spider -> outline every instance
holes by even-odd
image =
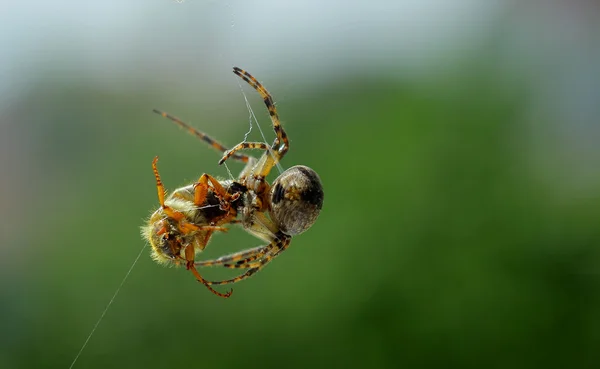
[[[223,153],[219,165],[230,159],[241,161],[245,166],[236,180],[219,180],[208,174],[202,174],[196,183],[177,189],[165,198],[165,188],[161,180],[157,166],[158,156],[153,159],[152,166],[156,182],[160,207],[151,216],[146,226],[142,226],[142,234],[152,247],[152,257],[157,262],[176,266],[185,264],[187,269],[214,294],[226,298],[230,296],[233,290],[223,293],[213,290],[212,285],[236,283],[253,275],[289,247],[292,237],[309,229],[315,222],[322,207],[324,196],[321,181],[316,172],[309,167],[298,165],[285,170],[270,184],[265,180],[272,168],[282,159],[289,149],[288,137],[281,125],[272,97],[259,81],[243,69],[234,67],[233,72],[254,88],[261,96],[269,112],[276,136],[272,145],[260,142],[243,142],[230,149],[170,114],[156,110],[153,111],[172,121]],[[215,259],[195,262],[195,255],[205,248],[214,232],[227,232],[227,224],[241,224],[246,231],[263,240],[268,244],[219,257]],[[243,273],[229,280],[215,281],[204,280],[195,266],[220,266],[237,269],[248,269]],[[265,151],[259,159],[240,153],[244,149],[257,149]]]

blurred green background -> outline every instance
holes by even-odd
[[[312,367],[403,368],[600,368],[600,125],[600,19],[597,1],[517,2],[441,1],[307,2],[174,1],[80,2],[72,1],[4,3],[0,23],[0,171],[0,247],[0,368],[68,368],[142,247],[139,227],[158,204],[150,163],[157,154],[164,183],[171,190],[196,180],[203,171],[226,179],[228,171],[217,165],[218,153],[151,111],[156,108],[168,111],[230,146],[240,142],[249,128],[249,115],[239,86],[243,88],[270,142],[273,137],[266,110],[256,93],[230,73],[233,65],[247,69],[263,82],[275,98],[292,146],[282,166],[305,164],[319,172],[326,192],[323,212],[313,228],[294,239],[288,251],[253,278],[235,285],[233,297],[225,301],[212,295],[185,270],[160,267],[151,260],[146,249],[74,368],[308,368]],[[215,236],[203,256],[209,258],[262,244],[238,228]],[[201,271],[210,280],[234,275],[215,268]],[[248,139],[261,140],[255,124]],[[242,166],[232,163],[229,168],[236,174]]]

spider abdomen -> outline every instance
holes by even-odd
[[[284,172],[274,181],[270,191],[271,207],[270,215],[281,231],[288,235],[296,235],[305,231],[311,227],[317,219],[323,204],[324,196],[321,180],[315,171],[305,166],[299,165],[290,168]]]

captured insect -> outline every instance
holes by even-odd
[[[272,97],[260,82],[249,73],[235,66],[232,71],[256,90],[261,96],[268,110],[276,137],[272,145],[260,142],[243,142],[230,149],[170,114],[156,110],[153,111],[172,121],[223,153],[219,165],[230,159],[244,162],[245,166],[236,180],[219,180],[208,174],[202,174],[197,182],[175,190],[167,198],[157,167],[158,156],[154,158],[152,165],[157,187],[160,208],[153,213],[142,230],[142,235],[151,244],[153,260],[163,264],[183,265],[214,294],[227,298],[233,292],[220,293],[211,286],[235,283],[253,275],[289,247],[292,237],[309,229],[315,222],[322,207],[324,196],[321,180],[315,171],[308,167],[300,165],[294,166],[284,171],[270,184],[265,180],[271,170],[285,155],[289,148],[288,138],[282,126]],[[219,257],[211,260],[195,261],[196,254],[204,250],[214,232],[226,232],[228,224],[241,224],[246,231],[263,240],[268,244]],[[245,273],[231,279],[219,281],[209,281],[203,278],[197,270],[198,266],[222,266],[226,268],[246,269]],[[239,152],[244,149],[257,149],[265,151],[259,159]]]

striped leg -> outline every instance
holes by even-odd
[[[227,263],[238,262],[235,264],[245,264],[252,261],[256,260],[264,256],[267,251],[271,248],[271,245],[267,245],[245,250],[235,253],[223,256],[216,259],[195,262],[195,266],[219,266]]]
[[[153,109],[153,113],[154,112],[174,122],[178,125],[197,137],[210,145],[217,150],[225,153],[228,149],[221,144],[204,133],[199,131],[182,121],[180,119],[165,112],[160,111],[156,109]],[[249,161],[249,157],[241,153],[237,153],[231,156],[236,160],[241,161],[245,163]]]
[[[240,68],[234,66],[233,72],[254,88],[261,96],[269,112],[275,133],[277,135],[273,148],[277,153],[279,157],[276,159],[280,160],[289,149],[289,143],[287,135],[281,125],[275,105],[272,97],[263,85],[254,77],[251,74]]]
[[[260,142],[242,142],[230,150],[226,152],[219,162],[219,165],[223,164],[227,159],[233,156],[238,155],[237,151],[244,149],[259,149],[267,151],[272,150],[268,144]]]
[[[252,173],[255,177],[262,178],[266,178],[274,166],[282,159],[289,149],[289,141],[286,133],[281,125],[277,111],[272,97],[262,84],[254,77],[244,70],[234,67],[233,72],[254,88],[261,96],[269,112],[270,116],[276,136],[272,146],[259,160],[254,168]],[[225,156],[222,160],[226,159]]]
[[[243,274],[228,280],[218,281],[205,281],[209,285],[218,285],[235,283],[250,277],[260,270],[274,258],[282,253],[288,247],[290,243],[290,239],[286,239],[282,241],[278,241],[277,248],[272,252],[267,254],[263,259],[256,263],[246,264],[239,267],[244,268],[251,268]]]
[[[260,270],[262,268],[252,268],[254,269],[250,269],[243,274],[239,276],[232,279],[220,281],[207,281],[206,283],[209,285],[218,285],[236,283],[242,280],[246,279],[250,277]]]

